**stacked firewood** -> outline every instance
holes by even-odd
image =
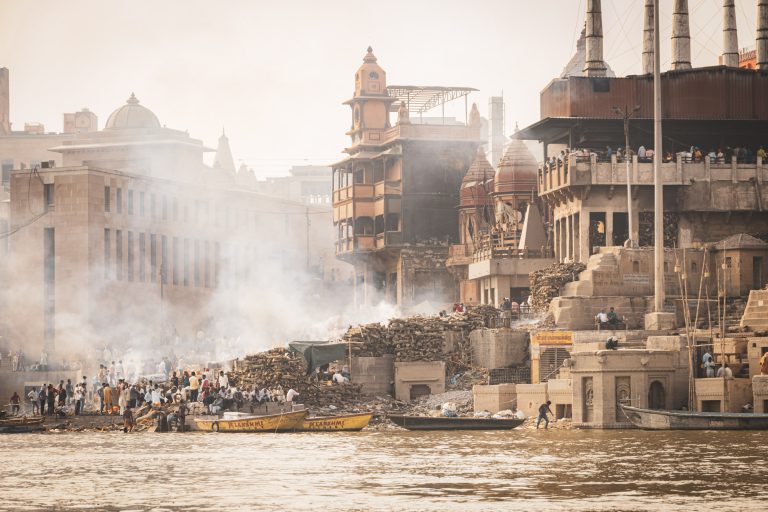
[[[298,354],[294,354],[283,348],[277,348],[265,352],[249,355],[242,359],[237,361],[235,369],[228,374],[230,384],[242,389],[260,389],[264,388],[273,389],[281,386],[286,393],[290,387],[300,392],[298,402],[310,405],[334,405],[354,403],[361,398],[361,385],[352,383],[329,385],[312,381],[306,373],[306,364],[302,356]]]
[[[394,352],[390,337],[387,328],[378,323],[349,327],[342,340],[351,344],[352,355],[356,357],[380,357],[386,354],[391,354]]]
[[[403,319],[392,319],[389,324],[388,329],[395,348],[395,361],[401,362],[424,361],[440,361],[444,359],[443,353],[445,322],[438,317],[428,317],[417,316]]]
[[[576,262],[572,263],[555,263],[543,269],[534,272],[530,274],[530,287],[532,299],[532,310],[541,312],[547,310],[552,299],[558,296],[566,283],[573,281],[578,280],[578,276],[586,267],[583,263]]]

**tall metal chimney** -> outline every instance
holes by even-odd
[[[738,67],[739,57],[738,49],[737,28],[735,8],[735,4],[734,0],[724,0],[723,5],[723,43],[722,64],[729,67]]]
[[[689,26],[689,21],[688,0],[675,0],[673,13],[671,69],[678,70],[691,69],[690,31]]]
[[[757,69],[764,70],[768,70],[768,0],[758,0],[757,5],[757,19],[756,42],[756,59]]]
[[[643,74],[653,74],[654,52],[653,48],[654,26],[654,5],[653,0],[645,0],[644,21],[643,41],[642,62],[642,70]]]
[[[603,36],[602,23],[601,0],[587,0],[586,27],[586,52],[585,65],[583,71],[586,76],[606,76],[607,67],[603,59]]]

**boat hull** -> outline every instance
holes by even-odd
[[[305,418],[301,424],[297,431],[318,432],[343,431],[360,431],[368,425],[373,416],[372,412],[363,414],[341,415],[337,416],[325,417]]]
[[[396,424],[409,430],[509,430],[515,428],[525,421],[516,418],[510,419],[478,418],[448,417],[427,417],[396,415],[389,415],[388,418]]]
[[[768,414],[734,413],[718,413],[654,410],[638,408],[621,405],[622,410],[629,421],[638,428],[649,430],[768,430]]]
[[[34,416],[32,417],[24,417],[12,418],[0,420],[0,433],[23,433],[40,431],[44,429],[43,423],[45,419],[41,416]]]
[[[202,431],[225,432],[284,432],[296,430],[302,423],[307,414],[306,410],[265,416],[256,416],[233,419],[223,419],[219,418],[211,419],[194,418],[197,425]]]

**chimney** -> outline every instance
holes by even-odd
[[[734,0],[724,0],[723,5],[723,50],[721,62],[723,66],[734,67],[738,67],[739,59],[738,46],[735,4]]]
[[[678,70],[691,69],[690,31],[689,26],[689,21],[688,0],[675,0],[674,4],[673,19],[671,70]]]
[[[654,0],[645,0],[644,19],[643,40],[642,63],[642,70],[643,74],[653,74],[654,58]]]
[[[756,59],[757,69],[764,70],[768,70],[768,0],[758,0],[757,5],[757,19],[756,42]]]
[[[586,76],[606,76],[607,67],[603,59],[603,36],[602,25],[601,0],[587,0],[586,27],[586,52],[585,65],[583,71]]]

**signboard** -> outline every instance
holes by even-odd
[[[541,346],[553,346],[572,345],[573,339],[573,335],[572,331],[541,331],[536,333],[532,336],[531,345],[534,346],[538,345]]]

